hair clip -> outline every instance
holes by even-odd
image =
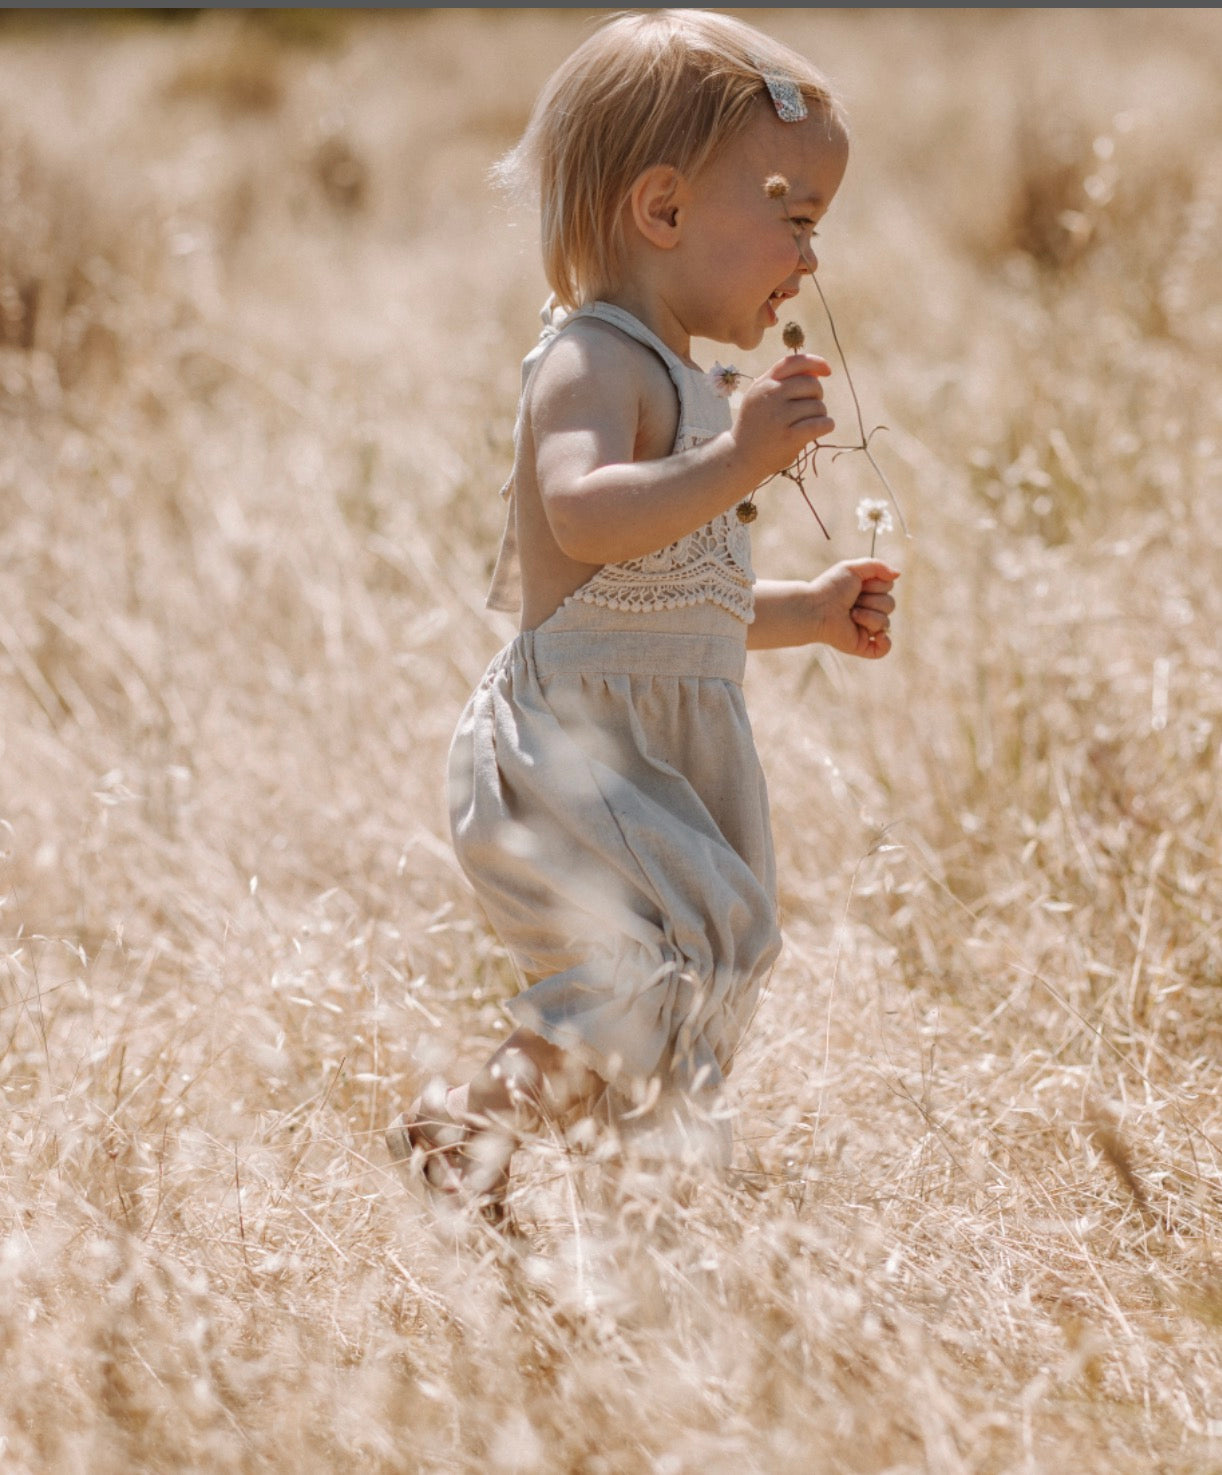
[[[798,84],[790,79],[775,73],[761,72],[762,78],[766,86],[779,119],[783,122],[795,122],[805,120],[808,116],[807,107]]]

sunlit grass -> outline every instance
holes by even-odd
[[[750,16],[810,51],[847,93],[855,159],[820,241],[821,269],[878,455],[913,532],[878,537],[902,570],[894,655],[873,667],[801,651],[756,657],[747,693],[771,787],[787,943],[733,1075],[737,1170],[728,1182],[677,1183],[607,1170],[547,1141],[525,1153],[513,1198],[522,1240],[434,1217],[389,1171],[380,1132],[433,1068],[469,1068],[501,1035],[514,977],[451,857],[441,787],[447,741],[467,692],[511,627],[481,605],[499,528],[518,374],[544,293],[530,224],[491,194],[484,175],[586,23],[585,12],[403,12],[301,33],[216,11],[176,25],[6,23],[0,30],[0,1061],[5,1133],[0,1205],[0,1463],[6,1471],[502,1470],[564,1472],[1208,1472],[1222,1469],[1220,677],[1222,509],[1217,12],[789,12]],[[822,458],[813,490],[831,545],[783,480],[759,494],[758,570],[792,576],[868,549],[855,508],[879,489],[862,457]],[[827,348],[816,302],[799,312],[811,348]],[[831,378],[832,413],[851,424],[846,386]]]

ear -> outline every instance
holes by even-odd
[[[678,244],[690,191],[684,176],[671,165],[655,165],[644,171],[634,182],[628,197],[628,212],[633,224],[645,239],[657,248],[667,250]]]

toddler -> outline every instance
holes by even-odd
[[[585,42],[548,82],[507,170],[530,175],[540,193],[544,265],[552,289],[541,342],[525,360],[507,522],[488,605],[522,610],[520,634],[495,657],[461,716],[449,758],[449,799],[455,850],[489,917],[529,985],[508,1005],[518,1027],[466,1086],[432,1082],[387,1136],[392,1155],[421,1169],[432,1187],[478,1204],[492,1219],[502,1212],[512,1151],[524,1134],[580,1114],[604,1120],[648,1153],[729,1162],[729,1132],[718,1094],[780,943],[767,794],[741,692],[747,650],[821,642],[867,660],[887,655],[896,571],[875,558],[840,562],[812,581],[755,581],[748,532],[755,490],[833,428],[822,397],[823,358],[791,351],[748,387],[732,414],[723,372],[706,373],[690,356],[694,337],[753,350],[817,264],[809,241],[840,186],[849,153],[845,119],[822,77],[800,56],[733,18],[688,9],[617,15]]]

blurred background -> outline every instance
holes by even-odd
[[[547,76],[606,12],[577,10],[0,12],[0,1067],[6,1126],[4,1408],[14,1469],[155,1469],[169,1448],[212,1469],[388,1468],[409,1429],[423,1468],[688,1469],[804,1469],[1001,1469],[1198,1472],[1216,1467],[1222,900],[1218,804],[1222,598],[1222,17],[1216,9],[1113,10],[746,10],[743,17],[810,54],[843,96],[854,133],[849,175],[820,233],[820,270],[873,442],[908,520],[878,550],[903,568],[894,655],[873,667],[803,650],[756,658],[747,691],[773,798],[787,946],[734,1075],[741,1161],[774,1187],[679,1239],[724,1266],[695,1300],[642,1302],[653,1248],[602,1243],[616,1337],[592,1343],[472,1279],[498,1343],[452,1337],[466,1302],[386,1175],[379,1130],[437,1065],[459,1074],[500,1037],[516,979],[452,861],[442,791],[446,745],[468,691],[513,625],[482,606],[500,528],[519,373],[545,294],[532,212],[488,183]],[[787,482],[761,493],[754,557],[760,574],[798,576],[869,549],[853,509],[881,492],[863,456],[821,457],[813,492],[830,544]],[[533,1360],[544,1343],[601,1391],[583,1422]],[[815,299],[794,303],[812,349],[833,354]],[[854,416],[840,368],[828,393],[842,429]],[[793,1365],[779,1372],[762,1349],[792,1332]],[[759,373],[781,352],[778,338],[737,365]],[[1072,1398],[1031,1380],[1065,1365]]]

